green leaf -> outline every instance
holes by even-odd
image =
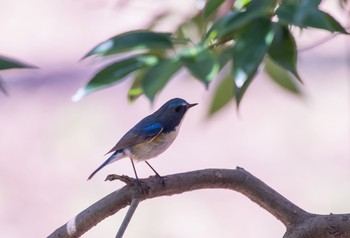
[[[238,9],[242,9],[243,8],[247,6],[245,5],[247,5],[252,1],[250,0],[235,0],[234,3],[234,8]]]
[[[211,51],[207,49],[202,46],[197,46],[193,48],[185,49],[181,54],[181,60],[182,62],[194,77],[205,83],[206,87],[214,79],[219,71],[219,64],[217,60]]]
[[[254,11],[263,9],[270,13],[272,13],[273,12],[275,7],[277,3],[277,1],[275,0],[250,0],[246,5],[246,7],[248,11]]]
[[[328,30],[332,32],[338,32],[346,34],[348,34],[348,33],[341,25],[341,24],[330,15],[328,13],[321,11],[320,11],[310,16],[310,26],[316,28]]]
[[[232,76],[233,75],[229,74],[221,80],[216,88],[210,104],[208,115],[210,116],[216,113],[220,110],[233,99],[234,93],[234,85],[232,80]]]
[[[147,71],[147,68],[145,68],[137,71],[136,75],[133,80],[133,82],[128,92],[128,98],[129,102],[133,102],[139,97],[143,94],[143,90],[142,88],[141,81]]]
[[[231,59],[232,61],[232,47],[228,47],[228,48],[223,49],[219,54],[217,58],[218,58],[219,65],[220,67],[220,71]]]
[[[233,11],[225,15],[214,23],[207,33],[206,38],[209,41],[216,39],[222,41],[230,40],[236,33],[247,24],[251,22],[255,19],[264,16],[268,13],[266,9],[257,9],[259,10],[241,11],[233,10]]]
[[[209,41],[216,39],[220,40],[220,42],[229,40],[240,30],[246,25],[249,24],[256,19],[263,17],[270,18],[274,10],[276,4],[276,0],[251,0],[250,2],[245,1],[241,3],[246,5],[246,11],[240,10],[235,10],[225,15],[214,23],[212,27],[209,30],[206,37]]]
[[[173,38],[173,42],[174,44],[178,44],[193,45],[193,42],[196,42],[202,40],[203,36],[205,33],[207,26],[207,21],[205,21],[204,17],[201,11],[195,15],[186,21],[185,21],[180,25],[178,27],[174,35],[176,39]]]
[[[83,58],[93,55],[97,54],[103,56],[121,53],[134,50],[151,49],[169,49],[173,47],[172,39],[171,37],[171,33],[161,33],[142,30],[137,31],[133,31],[124,33],[113,37],[99,44],[86,54]]]
[[[243,96],[245,92],[255,75],[257,71],[258,67],[262,61],[273,39],[273,35],[272,24],[270,20],[265,18],[257,19],[246,27],[244,31],[240,34],[233,48],[233,77],[235,85],[235,95],[238,107]]]
[[[297,94],[299,95],[301,92],[297,84],[296,85],[296,80],[294,80],[288,72],[281,67],[275,62],[272,59],[266,58],[265,63],[265,71],[275,83],[292,93]]]
[[[4,56],[0,56],[0,70],[16,69],[31,68],[38,68],[35,66],[24,63],[21,62]],[[6,95],[8,95],[8,93],[5,86],[3,81],[1,77],[0,79],[0,91]]]
[[[204,13],[205,18],[207,18],[211,16],[220,6],[225,0],[208,0],[205,6]]]
[[[274,37],[268,51],[269,56],[278,64],[282,67],[290,72],[301,82],[296,66],[297,62],[297,50],[295,41],[293,36],[289,30],[287,26],[277,23],[273,23]]]
[[[26,64],[13,59],[8,58],[3,56],[0,56],[0,70],[4,70],[16,68],[38,68],[32,65]]]
[[[311,27],[315,28],[322,29],[332,32],[338,32],[347,34],[346,30],[329,14],[318,9],[318,6],[320,2],[319,0],[301,0],[299,1],[283,1],[279,7],[276,12],[280,22],[286,24],[291,24],[297,26],[301,28]]]
[[[123,79],[129,74],[139,69],[147,66],[151,66],[157,63],[158,59],[157,57],[149,55],[136,55],[123,60],[118,61],[111,64],[107,66],[95,74],[85,87],[79,89],[76,93],[72,98],[73,101],[79,101],[85,96],[97,90],[105,88],[113,85],[117,83]]]
[[[229,23],[231,20],[232,19],[236,18],[240,11],[236,10],[232,10],[232,11],[224,15],[213,23],[213,24],[209,29],[206,35],[206,40],[210,42],[211,41],[215,39],[221,39],[225,37],[230,31],[226,29],[229,25],[230,26],[233,28],[232,32],[233,31],[241,27],[244,24],[237,24],[237,26],[233,25],[232,27]]]
[[[178,58],[173,58],[169,59],[165,59],[160,61],[155,65],[151,68],[149,70],[144,76],[141,81],[141,84],[144,92],[147,97],[152,101],[153,101],[157,93],[161,91],[168,82],[173,75],[181,68],[181,63]]]

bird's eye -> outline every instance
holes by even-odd
[[[177,112],[180,112],[181,108],[181,106],[177,106],[177,108],[176,106],[174,110]]]

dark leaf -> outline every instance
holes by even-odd
[[[164,49],[164,48],[168,49],[173,47],[172,39],[171,37],[171,33],[161,33],[142,30],[137,31],[133,31],[118,35],[107,40],[101,43],[94,48],[83,57],[84,58],[95,54],[103,56],[120,53],[128,51],[136,50],[149,49]]]
[[[216,88],[213,96],[212,99],[209,110],[209,116],[213,115],[221,109],[233,99],[234,93],[234,85],[232,80],[232,76],[233,75],[229,74],[219,82],[218,86]]]
[[[232,61],[232,47],[229,47],[224,49],[219,53],[218,60],[220,68],[220,71],[231,59]]]
[[[219,71],[219,64],[217,60],[211,51],[201,46],[196,47],[184,50],[181,54],[181,61],[191,73],[192,75],[201,81],[207,86],[215,77]]]
[[[8,58],[3,56],[0,56],[0,70],[3,70],[17,68],[38,68],[32,65],[26,64],[13,59]]]
[[[128,92],[128,98],[129,102],[134,102],[137,98],[143,94],[143,90],[142,88],[141,81],[148,69],[141,69],[137,71],[136,76],[135,76],[132,84]]]
[[[0,57],[0,70],[16,69],[31,68],[38,68],[35,66],[31,65],[12,59],[7,57],[1,56]],[[2,79],[0,77],[0,91],[6,95],[8,95],[8,93],[4,85],[4,83]]]
[[[290,32],[287,26],[277,23],[273,23],[274,34],[274,38],[269,48],[268,53],[271,58],[282,67],[290,72],[300,81],[301,80],[298,74],[296,66],[297,60],[297,50],[295,41],[293,36]]]
[[[233,78],[235,85],[235,95],[238,107],[247,88],[251,82],[255,75],[259,66],[263,59],[273,39],[273,33],[272,24],[270,20],[266,18],[262,18],[254,21],[249,24],[239,36],[233,48]]]
[[[204,12],[204,16],[207,18],[211,16],[220,6],[225,0],[208,0],[205,6]]]
[[[276,5],[277,1],[275,0],[250,0],[246,5],[247,11],[254,11],[263,9],[270,13],[272,13]]]
[[[239,11],[235,10],[225,15],[214,23],[212,27],[209,30],[206,37],[208,41],[216,39],[220,41],[224,41],[232,39],[233,35],[237,34],[238,31],[247,24],[251,22],[255,19],[264,16],[266,16],[268,12],[264,9],[259,9],[252,11]]]
[[[76,101],[81,99],[85,96],[97,90],[111,86],[117,83],[123,79],[129,74],[139,69],[147,66],[151,66],[157,63],[158,59],[157,57],[150,55],[137,55],[111,64],[107,66],[94,75],[92,79],[88,83],[86,86],[78,90],[71,100]]]
[[[319,12],[310,17],[310,22],[313,21],[310,24],[311,27],[328,30],[332,32],[338,32],[346,34],[348,34],[348,33],[341,25],[341,24],[330,15],[328,13],[321,11],[319,11]],[[319,20],[312,19],[314,17]]]
[[[273,11],[276,4],[276,0],[252,0],[248,2],[250,3],[243,2],[246,6],[246,11],[240,10],[235,10],[225,15],[214,23],[212,27],[209,30],[207,34],[207,39],[209,40],[218,39],[220,42],[229,40],[231,38],[243,27],[247,24],[252,22],[255,19],[263,17],[269,18],[272,14]]]
[[[295,79],[293,79],[289,73],[272,60],[268,58],[266,58],[265,63],[265,70],[272,80],[280,86],[289,91],[296,94],[300,94],[301,93]]]
[[[236,25],[231,25],[228,23],[233,20],[230,20],[238,17],[236,16],[241,12],[237,10],[234,10],[224,15],[220,18],[214,22],[214,23],[209,29],[206,35],[206,40],[211,41],[215,39],[221,39],[227,37],[228,33],[230,33],[230,31],[226,29],[229,25],[233,28],[232,32],[240,28],[243,24],[243,23],[238,24],[235,26]]]
[[[143,89],[144,94],[152,101],[153,101],[157,93],[161,91],[168,82],[173,75],[181,68],[181,64],[178,58],[170,58],[172,59],[167,59],[159,61],[158,64],[154,65],[153,67],[149,69],[141,80],[141,84]]]
[[[345,29],[330,15],[318,9],[320,1],[312,0],[301,0],[299,1],[283,1],[279,7],[276,12],[280,22],[286,24],[290,24],[295,25],[301,28],[311,27],[315,28],[322,29],[333,32],[347,33]]]

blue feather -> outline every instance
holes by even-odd
[[[102,164],[88,177],[88,181],[89,180],[100,170],[107,165],[120,159],[124,157],[125,154],[124,153],[122,150],[119,150],[115,152]]]
[[[159,124],[161,123],[156,123],[152,124],[142,129],[146,131],[152,131],[150,132],[156,131],[160,131],[158,130],[162,128],[163,127]]]

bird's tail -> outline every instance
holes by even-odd
[[[87,180],[89,180],[100,170],[107,165],[120,159],[126,156],[125,155],[123,152],[124,151],[118,150],[120,151],[116,151],[102,164],[89,176]]]

